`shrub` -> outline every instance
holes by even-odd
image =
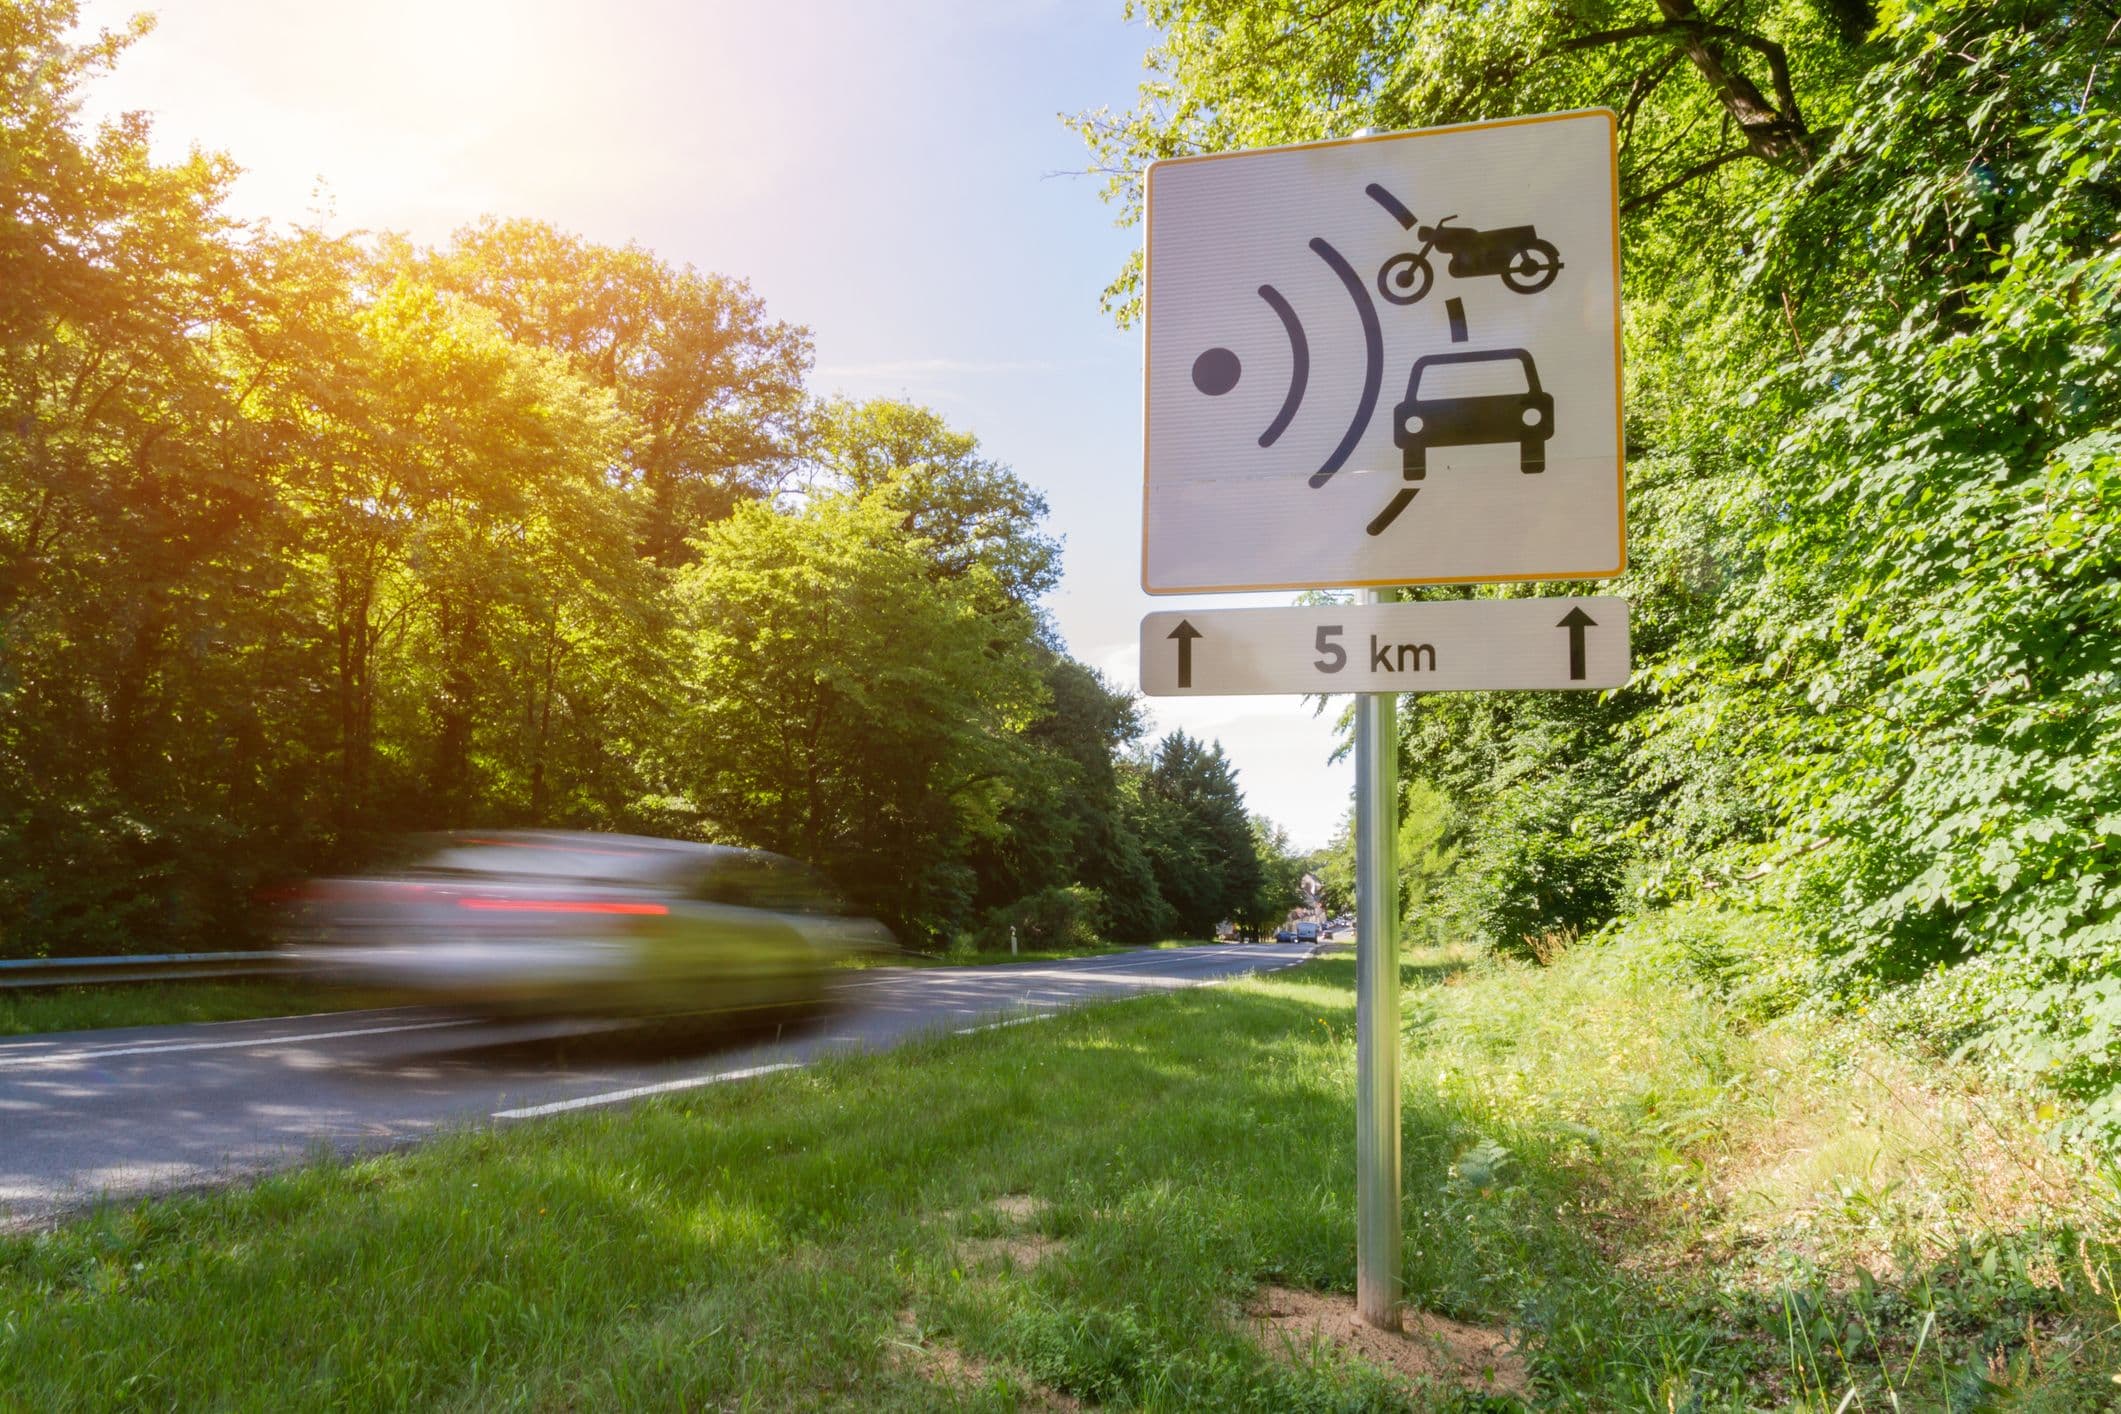
[[[1105,903],[1098,891],[1081,885],[1048,888],[986,913],[977,932],[978,947],[985,952],[1008,949],[1012,927],[1016,930],[1018,945],[1025,949],[1045,951],[1093,948],[1100,943],[1097,924]]]
[[[1613,916],[1622,893],[1628,848],[1611,822],[1577,794],[1566,777],[1549,776],[1530,780],[1496,798],[1473,822],[1467,853],[1449,888],[1452,910],[1480,940],[1500,952],[1538,960],[1539,939],[1592,932]]]

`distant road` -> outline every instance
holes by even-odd
[[[679,1057],[627,1055],[625,1026],[601,1021],[485,1022],[418,1007],[265,1020],[67,1033],[0,1041],[0,1229],[35,1226],[94,1202],[211,1185],[298,1162],[321,1143],[346,1152],[400,1146],[453,1126],[515,1123],[796,1067],[827,1054],[885,1049],[915,1035],[1027,1023],[1056,1008],[1136,993],[1200,985],[1303,961],[1313,950],[1301,944],[1145,950],[1067,961],[969,968],[883,969],[850,975],[843,1008],[800,1032]]]

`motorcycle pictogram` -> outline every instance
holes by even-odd
[[[1377,273],[1376,287],[1386,300],[1397,305],[1412,305],[1427,295],[1435,274],[1428,256],[1433,249],[1450,256],[1447,272],[1456,279],[1497,275],[1510,290],[1527,295],[1546,289],[1563,267],[1557,247],[1538,236],[1533,226],[1508,227],[1485,231],[1447,224],[1457,218],[1454,214],[1416,231],[1423,244],[1418,251],[1400,253],[1386,260]]]

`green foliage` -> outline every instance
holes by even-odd
[[[1162,34],[1136,111],[1080,118],[1127,218],[1137,214],[1139,166],[1155,156],[1599,104],[1621,113],[1632,566],[1619,588],[1635,601],[1636,682],[1603,698],[1424,699],[1406,715],[1404,769],[1448,796],[1461,863],[1443,893],[1488,938],[1595,925],[1624,901],[1741,896],[1785,906],[1781,992],[1876,1002],[1899,992],[1939,1045],[1967,1045],[2086,1099],[2085,1121],[2120,1135],[2121,1017],[2121,572],[2115,535],[2121,474],[2121,308],[2121,92],[2112,9],[2093,0],[1895,0],[1888,4],[1747,0],[1708,12],[1686,0],[1560,6],[1451,0],[1292,10],[1225,0],[1156,0],[1143,8]],[[1123,316],[1138,293],[1131,268],[1111,290]]]
[[[1599,802],[1571,790],[1568,777],[1544,775],[1505,795],[1477,816],[1464,843],[1464,865],[1452,875],[1453,891],[1442,906],[1445,916],[1463,920],[1471,936],[1506,954],[1536,956],[1548,937],[1574,938],[1611,919],[1621,896],[1623,856],[1612,846],[1612,823],[1595,815]]]
[[[1188,938],[1209,938],[1222,920],[1246,916],[1261,891],[1260,855],[1234,772],[1218,744],[1203,744],[1174,730],[1137,769],[1134,798],[1138,832],[1162,898],[1168,903],[1178,933]]]
[[[1270,820],[1255,816],[1249,821],[1258,883],[1252,896],[1232,918],[1269,934],[1303,901],[1302,880],[1309,860],[1294,851],[1284,830]]]
[[[977,568],[992,577],[993,588],[1024,605],[1032,605],[1059,582],[1061,546],[1041,529],[1048,508],[1044,497],[1006,467],[979,455],[977,438],[949,427],[936,412],[889,399],[858,403],[836,398],[820,408],[817,457],[822,469],[849,490],[887,494],[901,511],[903,532],[924,543],[939,575],[962,578]]]
[[[1027,612],[997,594],[983,567],[961,578],[935,576],[925,542],[904,535],[900,507],[889,489],[816,498],[793,514],[752,502],[697,538],[697,559],[678,579],[679,616],[687,646],[668,768],[673,791],[695,803],[707,833],[795,855],[822,864],[856,901],[898,927],[924,931],[969,923],[955,865],[964,842],[999,831],[1006,786],[1021,734],[1043,705]]]
[[[992,952],[1010,950],[1013,935],[1018,950],[1053,952],[1079,951],[1095,947],[1101,940],[1105,903],[1098,891],[1077,885],[1045,889],[987,913],[975,934],[980,950]]]
[[[593,245],[537,222],[488,220],[457,234],[449,249],[427,253],[413,263],[420,277],[492,311],[511,339],[555,352],[583,381],[612,393],[625,416],[623,449],[615,462],[639,505],[639,539],[645,556],[668,567],[688,558],[687,538],[701,525],[721,518],[740,502],[777,491],[802,455],[809,417],[802,380],[812,361],[807,330],[771,320],[743,281],[669,265],[635,244],[618,249]]]
[[[1132,698],[1064,654],[1039,606],[1061,565],[1041,494],[931,410],[898,401],[818,403],[807,391],[808,331],[773,319],[744,283],[524,221],[484,220],[435,248],[242,226],[219,209],[235,168],[217,156],[156,164],[142,116],[86,128],[81,93],[145,27],[78,40],[71,0],[0,0],[0,951],[16,954],[231,946],[258,938],[258,890],[312,869],[354,867],[406,829],[498,825],[621,828],[738,840],[804,855],[914,941],[942,938],[1023,903],[1036,915],[1068,899],[1065,933],[1151,940],[1173,924],[1119,760],[1142,732]],[[1157,795],[1159,858],[1225,858],[1231,823],[1185,793]],[[1235,863],[1216,889],[1249,888]]]
[[[1762,490],[1790,509],[1759,529],[1765,572],[1739,623],[1774,676],[1745,686],[1759,705],[1761,774],[1787,811],[1790,833],[1817,846],[1801,859],[1795,897],[1840,967],[1892,984],[1977,955],[2002,954],[1983,1044],[1997,1056],[2080,1083],[2121,1063],[2121,882],[2113,846],[2121,825],[2121,546],[2116,491],[2121,489],[2121,264],[2115,80],[2069,6],[1949,7],[1891,14],[1881,34],[1892,54],[1865,82],[1818,191],[1795,193],[1763,222],[1756,280],[1784,282],[1823,325],[1741,415],[1782,429],[1761,469]],[[1827,230],[1867,229],[1862,256],[1823,261],[1813,253]]]
[[[1465,926],[1467,919],[1455,912],[1459,902],[1451,891],[1464,889],[1471,871],[1462,865],[1465,842],[1464,813],[1455,806],[1448,794],[1425,779],[1414,777],[1401,780],[1398,807],[1400,825],[1396,842],[1402,939],[1443,942]],[[1355,817],[1351,809],[1328,846],[1312,859],[1313,870],[1321,880],[1323,905],[1330,912],[1352,911],[1356,906],[1356,864]]]
[[[1635,844],[1630,830],[1644,797],[1615,738],[1627,720],[1628,704],[1581,695],[1487,695],[1415,699],[1402,714],[1403,749],[1411,770],[1427,773],[1403,786],[1401,860],[1403,906],[1418,928],[1435,923],[1500,950],[1523,955],[1542,938],[1587,935],[1612,918],[1622,905]]]

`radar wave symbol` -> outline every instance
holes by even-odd
[[[1323,486],[1349,460],[1374,414],[1381,390],[1383,366],[1383,337],[1377,310],[1363,281],[1343,255],[1324,238],[1313,238],[1308,244],[1340,281],[1354,303],[1364,342],[1365,376],[1355,412],[1341,439],[1308,480],[1312,487]],[[1292,424],[1308,392],[1311,364],[1310,345],[1303,323],[1289,301],[1272,283],[1258,286],[1257,294],[1279,318],[1290,346],[1291,368],[1289,387],[1275,416],[1258,437],[1258,446],[1271,449]],[[1205,351],[1194,366],[1194,383],[1213,397],[1229,390],[1238,380],[1238,360],[1229,350],[1217,348]]]

